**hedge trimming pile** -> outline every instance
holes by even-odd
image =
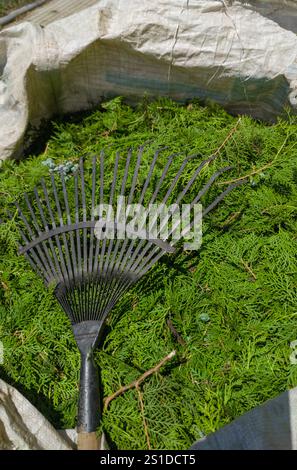
[[[204,222],[203,244],[199,252],[184,252],[177,257],[165,257],[119,304],[111,316],[102,350],[97,352],[96,359],[101,366],[104,395],[108,396],[123,385],[128,384],[156,364],[173,349],[177,349],[177,356],[157,373],[150,376],[141,387],[144,409],[151,447],[155,449],[185,449],[202,436],[214,431],[245,412],[297,384],[297,366],[290,362],[290,342],[296,340],[297,234],[297,118],[288,114],[273,125],[267,125],[242,116],[236,130],[220,150],[215,167],[233,164],[235,168],[226,179],[232,180],[249,175],[249,182],[234,191]],[[48,177],[50,169],[63,164],[70,178],[79,158],[105,149],[108,162],[112,163],[116,150],[124,152],[150,140],[143,164],[149,162],[154,150],[166,144],[170,148],[161,155],[165,159],[171,152],[198,153],[197,164],[217,150],[238,120],[214,105],[202,106],[194,102],[184,107],[165,99],[150,103],[145,99],[135,110],[125,104],[121,98],[115,98],[91,113],[57,120],[39,133],[47,139],[47,145],[38,156],[33,154],[34,145],[29,145],[30,155],[20,162],[6,161],[0,169],[0,218],[5,221],[0,226],[0,338],[4,346],[4,362],[0,369],[0,377],[17,387],[58,428],[74,427],[78,392],[79,355],[65,315],[22,256],[17,255],[18,237],[14,219],[7,222],[6,213],[12,202],[26,191],[30,193],[42,176]],[[132,389],[112,401],[103,418],[103,427],[113,446],[120,449],[146,449],[147,445],[137,391]],[[168,327],[168,318],[186,344],[179,344]],[[29,144],[36,133],[32,129],[26,138]]]

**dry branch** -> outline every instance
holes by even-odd
[[[128,385],[120,387],[118,390],[106,398],[105,397],[104,404],[104,410],[106,410],[112,400],[127,391],[131,389],[139,387],[140,384],[148,377],[154,373],[158,372],[159,370],[163,365],[174,357],[176,353],[175,349],[174,351],[173,351],[162,359],[157,365],[147,371],[136,380],[131,383]]]
[[[175,338],[178,342],[180,344],[183,346],[186,346],[186,342],[185,341],[182,337],[177,331],[173,325],[172,321],[169,318],[167,321],[167,324],[170,330]]]
[[[138,393],[138,397],[140,405],[141,412],[144,430],[146,438],[148,449],[151,450],[150,438],[149,437],[148,428],[147,423],[145,417],[143,399],[142,394],[138,385],[136,385],[136,389]]]

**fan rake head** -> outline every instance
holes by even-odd
[[[174,227],[169,228],[165,237],[162,231],[165,221],[155,217],[148,230],[143,223],[137,233],[129,223],[127,229],[118,219],[113,224],[111,215],[119,212],[118,201],[125,201],[125,218],[130,218],[136,203],[145,207],[158,203],[166,205],[187,203],[189,211],[202,199],[219,176],[232,168],[228,166],[209,175],[209,167],[215,155],[202,162],[197,163],[197,156],[186,157],[181,163],[177,154],[170,155],[164,166],[158,161],[161,150],[157,150],[149,162],[143,158],[144,146],[135,154],[130,150],[124,158],[118,152],[112,161],[101,152],[99,157],[80,159],[78,168],[74,176],[67,180],[62,171],[57,177],[51,174],[49,185],[43,180],[30,196],[26,194],[22,202],[16,202],[20,232],[23,242],[19,252],[26,256],[32,267],[44,280],[47,286],[54,286],[54,294],[71,321],[74,334],[81,353],[81,377],[78,428],[81,433],[94,433],[99,422],[99,403],[98,380],[92,354],[107,316],[124,293],[137,281],[166,253],[173,253],[178,242],[174,235]],[[203,210],[203,216],[215,207],[237,184],[229,186]],[[195,220],[188,218],[188,229],[192,228]],[[114,237],[106,236],[112,232]],[[190,197],[195,191],[195,197]]]

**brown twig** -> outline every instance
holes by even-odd
[[[49,145],[49,141],[46,145],[43,155],[46,155],[48,151]]]
[[[1,278],[0,276],[0,281],[1,285],[4,290],[9,290],[9,288],[7,284],[1,279]],[[0,271],[0,274],[3,274],[3,271]]]
[[[273,165],[275,158],[274,160],[268,163],[262,167],[247,174],[241,177],[240,177],[230,180],[219,182],[216,184],[221,185],[225,185],[236,182],[241,181],[257,174],[262,172],[266,169]]]
[[[269,168],[274,164],[287,141],[289,136],[288,137],[287,135],[282,144],[272,161],[268,162],[267,164],[262,167],[251,172],[241,177],[225,181],[219,182],[216,184],[221,185],[226,185],[232,183],[238,182],[260,173]]]
[[[9,288],[7,284],[3,281],[1,279],[1,284],[4,290],[8,290]]]
[[[185,341],[182,337],[177,331],[173,325],[171,320],[169,318],[167,321],[167,324],[170,330],[175,338],[178,342],[180,344],[183,346],[186,346],[186,342]]]
[[[146,438],[148,449],[151,450],[150,438],[149,437],[148,428],[147,423],[145,418],[144,409],[143,399],[142,394],[140,390],[138,383],[136,386],[136,389],[138,393],[138,397],[140,405],[141,412],[144,430]]]
[[[255,274],[252,270],[250,266],[241,258],[241,261],[244,267],[249,274],[251,274],[251,275],[255,281],[257,278]]]
[[[167,362],[173,358],[176,354],[175,350],[169,354],[162,359],[157,365],[147,371],[136,380],[131,383],[128,385],[120,387],[118,390],[109,396],[105,398],[104,403],[104,410],[106,410],[112,400],[127,391],[131,389],[139,387],[140,384],[148,377],[154,373],[158,372],[161,367]]]

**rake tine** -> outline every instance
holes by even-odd
[[[152,177],[153,171],[155,167],[158,157],[161,152],[162,151],[167,149],[169,147],[163,147],[159,149],[155,152],[155,153],[152,161],[150,167],[146,180],[143,187],[139,201],[139,204],[142,204],[146,192]]]
[[[124,174],[122,180],[120,194],[120,196],[124,197],[127,180],[130,164],[132,154],[132,150],[130,148],[126,159]],[[123,244],[121,239],[117,236],[117,240],[116,243],[110,263],[109,268],[110,266],[110,277],[112,278],[114,272],[116,256],[117,256],[119,248],[121,243]],[[114,275],[110,288],[113,289],[114,284],[117,282],[116,278]]]
[[[100,175],[99,196],[99,203],[101,206],[104,202],[104,152],[105,151],[101,150],[100,155]],[[94,267],[94,273],[100,272],[100,269],[98,270],[99,251],[100,247],[101,239],[100,241],[97,237],[96,240],[95,254]],[[101,277],[97,283],[96,281],[94,296],[95,294],[95,299],[97,299],[96,304],[97,306],[98,303],[98,299],[100,295]],[[94,315],[96,311],[96,310],[95,306],[94,309]],[[102,243],[101,245],[101,251],[102,249]]]
[[[99,266],[99,272],[103,274],[103,266],[104,258],[106,247],[106,238],[104,238],[102,242],[100,255]],[[102,274],[100,281],[99,292],[98,300],[96,306],[100,305],[101,300],[102,296],[102,285],[104,290],[106,285],[106,280],[104,279]],[[102,195],[102,204],[103,202],[103,197],[104,199],[103,191],[104,171],[104,167],[103,156],[102,154],[101,163],[101,174],[102,182],[101,180],[102,186],[102,194],[99,194],[101,199],[101,195]]]
[[[66,211],[67,221],[68,226],[69,225],[73,224],[72,223],[69,205],[68,195],[65,180],[64,174],[61,171],[61,177],[63,194],[65,207]],[[71,231],[70,234],[71,252],[73,263],[73,270],[74,280],[77,276],[77,266],[76,253],[74,239],[73,231]]]
[[[86,202],[85,187],[83,158],[80,158],[79,163],[80,176],[81,186],[82,211],[83,218],[83,222],[86,222],[87,219]],[[87,273],[87,232],[85,228],[83,228],[83,278]]]
[[[59,261],[58,260],[55,249],[54,248],[52,238],[49,238],[48,240],[50,248],[50,253],[51,251],[55,264],[55,269],[58,278],[62,279],[62,275]],[[42,206],[38,193],[37,189],[35,186],[34,191],[35,199],[39,210],[42,221],[44,225],[45,232],[49,232],[49,229]]]
[[[78,274],[79,296],[79,310],[78,314],[80,318],[83,318],[83,300],[82,295],[83,290],[82,283],[83,278],[82,269],[82,258],[81,247],[80,230],[76,230],[76,236],[77,258],[77,268]],[[79,200],[78,177],[78,172],[74,176],[74,187],[75,209],[75,222],[78,226],[80,222],[79,209]]]
[[[163,171],[161,176],[157,184],[154,192],[149,202],[149,204],[153,204],[155,201],[162,185],[165,178],[172,163],[174,157],[180,155],[180,153],[174,153],[169,156],[166,164]]]
[[[92,185],[91,208],[91,221],[95,221],[95,207],[96,185],[96,157],[94,154],[92,161]],[[94,230],[91,230],[90,237],[89,257],[88,272],[88,278],[91,279],[92,277],[93,272],[94,250]],[[95,283],[92,283],[91,291],[90,295],[89,304],[93,305],[94,297]]]
[[[113,244],[113,240],[111,239],[110,239],[108,244],[108,248],[105,261],[103,268],[103,276],[106,276],[105,285],[104,284],[104,289],[102,292],[103,303],[105,303],[104,296],[105,298],[107,297],[106,292],[105,292],[108,287],[108,282],[110,277],[107,267],[108,269],[109,260]],[[109,212],[106,220],[110,220],[111,213],[110,212],[113,202],[115,190],[117,179],[118,168],[119,160],[119,156],[120,158],[119,152],[117,152],[115,161],[113,177],[109,201]],[[104,237],[103,244],[106,240]]]
[[[87,220],[87,216],[86,197],[85,188],[84,165],[84,159],[81,157],[79,160],[79,172],[81,187],[82,214],[83,217],[82,220],[85,223]],[[83,235],[83,269],[82,273],[83,283],[83,289],[85,293],[86,287],[85,280],[89,279],[88,278],[88,258],[87,235],[87,230],[85,227],[82,229]],[[83,305],[82,317],[86,314],[88,307],[88,295],[83,295],[84,300]]]
[[[248,180],[249,179],[244,179],[242,180],[229,185],[226,190],[225,190],[208,206],[203,212],[203,216],[204,216],[209,212],[215,208],[227,195],[228,194],[235,188],[247,182]]]
[[[215,159],[215,156],[211,156],[209,159],[205,160],[199,165],[194,174],[190,180],[187,184],[184,189],[178,196],[175,202],[177,204],[179,204],[184,197],[188,191],[192,186],[196,180],[198,178],[197,177],[205,166]]]
[[[144,149],[144,146],[141,146],[138,151],[136,167],[135,168],[133,176],[132,183],[129,196],[128,199],[128,205],[132,203],[136,186],[137,180],[141,162],[142,157]]]
[[[50,203],[47,189],[45,183],[44,179],[41,179],[41,184],[46,203],[46,205],[53,229],[57,228],[55,219],[52,210]],[[66,274],[66,267],[64,258],[60,242],[59,237],[57,234],[55,237],[55,241],[57,245],[58,251],[59,254],[61,267],[60,272],[62,276],[61,281],[62,279],[65,283],[67,278],[65,278]]]
[[[38,258],[33,250],[32,253],[24,253],[26,258],[29,262],[35,273],[36,273],[41,277],[43,277],[43,272],[40,267],[39,262],[38,263],[35,259],[35,263],[34,260],[33,262],[34,256]],[[29,241],[23,231],[19,226],[18,230],[25,244],[25,245],[29,243]],[[8,213],[9,218],[13,218],[13,216],[9,210]],[[23,250],[23,246],[19,245],[19,251]]]
[[[105,152],[101,151],[100,156],[100,189],[99,204],[103,204],[104,202],[104,153]],[[100,241],[97,237],[96,242],[95,255],[94,268],[94,272],[97,272],[98,266],[98,259],[99,253]]]
[[[31,255],[38,267],[44,274],[46,278],[47,283],[49,283],[52,277],[48,275],[46,267],[47,265],[43,254],[42,251],[39,246],[37,246],[35,251],[35,249],[32,250]],[[19,205],[18,202],[15,202],[15,205],[18,211],[18,213],[20,217],[27,229],[28,233],[31,237],[32,239],[36,238],[33,232],[30,227],[30,226]]]
[[[95,213],[95,202],[96,182],[96,156],[93,156],[92,165],[92,186],[91,207],[91,221],[94,221],[95,216],[94,211]],[[90,238],[89,260],[88,274],[91,275],[92,271],[93,263],[93,249],[94,231],[91,231]]]
[[[70,251],[71,255],[70,257],[66,235],[63,235],[64,243],[65,248],[67,255],[69,259],[70,270],[72,277],[72,281],[75,285],[75,279],[77,279],[77,264],[75,247],[75,243],[73,231],[70,231],[69,235],[70,239]],[[60,175],[62,184],[62,188],[63,196],[65,207],[67,222],[68,226],[72,224],[70,211],[69,204],[68,195],[65,180],[65,176],[61,170]],[[70,295],[69,302],[72,306],[72,310],[75,311],[75,302]]]
[[[65,256],[66,260],[65,269],[65,273],[68,284],[69,283],[69,279],[73,279],[74,278],[71,264],[71,260],[69,252],[67,238],[66,239],[66,235],[63,231],[62,236],[63,242],[65,250]],[[51,174],[51,180],[53,191],[55,201],[58,213],[59,220],[60,224],[60,227],[64,227],[63,217],[61,209],[61,207],[58,195],[54,176],[55,175]]]
[[[33,224],[38,236],[41,235],[42,231],[39,225],[34,211],[29,200],[27,193],[25,193],[24,196],[25,201],[31,215]],[[50,273],[51,277],[55,278],[56,274],[56,271],[54,266],[45,241],[43,242],[42,243],[42,248],[43,248],[46,259],[51,269]]]

